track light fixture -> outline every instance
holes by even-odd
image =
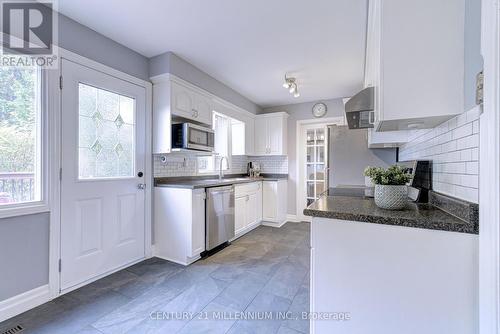
[[[300,97],[300,93],[298,91],[298,86],[296,82],[296,78],[292,77],[287,77],[285,73],[285,80],[283,84],[283,87],[289,90],[290,93],[296,98]]]

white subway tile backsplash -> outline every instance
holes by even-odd
[[[479,155],[479,108],[476,107],[432,129],[415,131],[410,134],[410,141],[400,148],[400,160],[407,160],[424,159],[433,161],[433,190],[469,201],[478,203]]]
[[[178,154],[173,155],[166,155],[167,158],[167,162],[162,162],[161,159],[163,155],[153,155],[154,175],[156,177],[175,177],[217,174],[219,172],[205,173],[202,174],[198,173],[198,165],[197,156]],[[237,156],[231,156],[231,166],[230,170],[226,170],[224,174],[243,174],[247,173],[247,163],[250,161],[258,162],[261,166],[261,173],[280,174],[288,174],[288,160],[286,156],[265,156],[259,157]]]
[[[460,183],[457,184],[465,187],[474,188],[478,189],[479,179],[478,175],[462,175],[460,176],[461,178]]]
[[[466,162],[466,174],[474,175],[478,175],[479,173],[479,162],[477,161]]]
[[[460,161],[472,161],[472,153],[473,149],[464,149],[466,150],[458,151],[460,154]]]
[[[260,164],[261,168],[261,173],[278,174],[288,174],[288,160],[287,156],[250,156],[247,160],[252,162]]]
[[[469,136],[473,134],[473,128],[472,124],[474,123],[468,123],[466,124],[465,124],[452,131],[452,137],[453,139],[457,139]]]
[[[473,133],[475,134],[479,133],[479,121],[477,120],[472,123],[473,129]]]
[[[479,159],[479,150],[478,148],[474,148],[472,149],[471,150],[472,157],[471,160],[474,161],[478,161]]]

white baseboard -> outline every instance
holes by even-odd
[[[302,222],[296,215],[288,214],[286,217],[287,221],[289,222],[298,223]]]
[[[151,249],[151,257],[157,257],[156,245],[154,244],[152,244]]]
[[[230,240],[231,241],[233,241],[239,238],[253,230],[258,227],[262,225],[261,221],[257,221],[259,222],[252,224],[248,226],[243,230],[236,234],[235,237]]]
[[[0,322],[4,321],[17,315],[27,311],[51,300],[51,297],[49,284],[33,289],[0,302]]]
[[[201,258],[201,256],[200,255],[190,258],[189,257],[187,261],[182,261],[170,258],[165,256],[159,255],[155,255],[155,257],[168,261],[174,263],[184,266],[187,266],[195,262]]]
[[[263,220],[262,225],[272,227],[279,228],[286,224],[287,222],[286,218],[285,220],[278,222],[274,222],[264,221]]]

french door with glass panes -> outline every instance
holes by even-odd
[[[67,290],[144,258],[145,254],[145,208],[144,173],[146,146],[145,133],[146,97],[145,88],[64,59],[62,63],[62,74],[65,82],[62,91],[62,169],[61,192],[61,290]]]
[[[306,164],[305,168],[306,176],[305,180],[306,184],[306,204],[309,205],[314,201],[319,198],[321,194],[327,190],[327,181],[325,175],[325,169],[327,165],[327,132],[326,127],[322,126],[320,127],[310,128],[306,130]]]

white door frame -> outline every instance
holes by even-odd
[[[345,125],[346,121],[345,116],[341,116],[337,117],[323,118],[316,119],[298,120],[296,126],[296,178],[295,182],[296,188],[296,216],[298,221],[311,221],[311,217],[304,216],[303,212],[300,208],[302,207],[304,198],[305,191],[305,187],[301,178],[301,161],[305,160],[305,153],[303,149],[304,147],[301,134],[301,128],[304,126],[311,126],[318,127],[332,125]],[[328,152],[326,152],[326,157],[328,156]]]
[[[137,78],[72,52],[59,47],[58,51],[59,57],[59,70],[48,71],[48,99],[50,142],[49,164],[50,174],[49,178],[51,215],[50,220],[49,253],[49,283],[51,298],[55,298],[60,295],[60,275],[59,271],[61,215],[60,200],[61,184],[60,179],[61,157],[61,91],[59,87],[62,66],[61,65],[62,58],[129,82],[145,88],[146,92],[146,118],[145,122],[146,130],[146,155],[144,178],[146,184],[145,195],[145,258],[152,257],[152,201],[153,179],[152,156],[152,131],[148,131],[152,126],[152,86],[151,82]]]
[[[500,334],[500,230],[499,226],[500,218],[500,86],[500,6],[499,0],[482,0],[482,19],[481,50],[484,60],[484,97],[483,112],[480,117],[480,163],[479,206],[480,227],[479,242],[479,318],[480,334]]]

